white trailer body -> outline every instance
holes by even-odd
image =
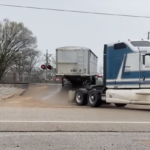
[[[70,80],[70,79],[75,81],[78,77],[78,81],[81,76],[82,80],[83,78],[95,76],[97,75],[97,66],[98,58],[89,48],[79,47],[61,47],[56,49],[56,76],[61,76],[66,78]]]

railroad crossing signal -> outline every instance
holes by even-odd
[[[50,70],[52,70],[54,68],[50,65],[49,65],[46,67]]]
[[[44,71],[46,68],[46,66],[45,65],[41,65],[41,67]]]
[[[50,65],[47,65],[47,69],[52,70],[54,68]],[[41,67],[44,71],[46,69],[46,65],[41,65]]]

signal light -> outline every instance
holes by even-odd
[[[47,68],[51,70],[52,69],[54,68],[50,65],[48,65]]]
[[[43,69],[46,69],[46,66],[45,65],[41,65],[42,70]]]

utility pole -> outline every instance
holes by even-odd
[[[148,38],[147,38],[149,41],[150,33],[150,32],[148,32]]]

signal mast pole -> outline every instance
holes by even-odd
[[[48,59],[48,50],[46,50],[46,80],[47,78],[47,71]],[[47,79],[46,82],[47,84]]]
[[[47,78],[47,71],[48,73],[47,69],[49,69],[47,67],[50,60],[49,57],[53,56],[51,55],[53,54],[48,54],[48,50],[46,50],[46,54],[43,55],[46,57],[46,80]],[[47,79],[46,82],[47,84]]]

